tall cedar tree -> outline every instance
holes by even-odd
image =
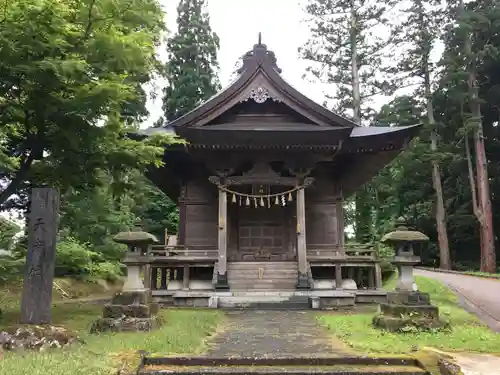
[[[431,61],[431,54],[434,44],[439,38],[442,30],[443,18],[439,0],[413,0],[404,12],[407,17],[403,23],[402,34],[402,39],[409,47],[403,57],[398,68],[407,74],[409,79],[417,77],[419,86],[417,90],[417,97],[424,97],[430,142],[433,187],[436,195],[435,202],[435,214],[440,255],[440,269],[451,269],[449,244],[447,231],[446,216],[443,194],[438,146],[439,130],[436,123],[434,112],[432,81],[432,76],[435,70],[435,66]]]
[[[314,64],[307,70],[311,75],[322,82],[335,85],[336,89],[335,94],[327,98],[334,100],[336,112],[352,118],[354,122],[360,125],[368,122],[373,118],[374,110],[370,107],[372,96],[388,93],[392,88],[388,80],[383,79],[385,71],[383,61],[384,55],[392,44],[393,33],[384,26],[390,24],[388,16],[395,3],[391,0],[382,2],[374,0],[308,0],[305,10],[310,17],[311,37],[307,44],[299,50],[303,58]],[[364,242],[372,240],[372,214],[368,199],[369,191],[363,187],[356,195],[356,239]]]
[[[217,77],[218,69],[217,53],[219,48],[219,39],[216,33],[211,29],[209,16],[205,8],[205,0],[181,0],[177,8],[177,33],[167,41],[169,60],[165,69],[167,85],[164,90],[163,105],[164,116],[166,121],[173,121],[191,110],[203,101],[214,95],[221,88]]]
[[[500,16],[500,4],[496,1],[484,1],[467,5],[460,0],[451,6],[451,13],[454,18],[455,24],[449,31],[448,40],[448,48],[445,55],[449,75],[455,85],[466,93],[463,107],[464,119],[465,146],[469,172],[469,180],[471,188],[473,210],[480,227],[481,261],[480,270],[484,272],[496,272],[495,238],[494,236],[492,212],[488,173],[488,162],[485,150],[481,104],[479,74],[480,66],[488,59],[498,60],[500,54],[497,46],[491,43],[491,38],[486,39],[482,37],[484,33],[498,23]],[[475,172],[469,145],[469,138],[471,134],[474,145],[475,163]],[[466,81],[466,88],[462,83]]]

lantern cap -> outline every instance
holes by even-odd
[[[429,241],[429,237],[423,233],[419,231],[409,229],[406,221],[402,216],[396,220],[396,225],[395,230],[384,235],[381,241],[385,243],[408,242],[422,242]]]
[[[149,244],[157,243],[158,239],[153,234],[143,231],[140,219],[137,219],[134,224],[134,228],[130,231],[126,231],[120,232],[113,237],[113,241],[119,243],[130,245]]]

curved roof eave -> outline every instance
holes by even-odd
[[[422,124],[415,124],[417,125],[403,126],[394,126],[390,127],[382,126],[361,126],[354,128],[351,133],[350,138],[358,138],[375,137],[383,135],[392,134],[396,135],[398,133],[412,133],[418,131]]]

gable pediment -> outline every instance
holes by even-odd
[[[230,99],[211,113],[190,126],[197,127],[208,126],[216,128],[225,128],[234,125],[235,128],[245,128],[254,126],[258,123],[272,125],[276,125],[288,127],[293,127],[299,124],[311,126],[330,126],[327,122],[313,114],[298,103],[294,102],[273,83],[265,74],[265,72],[259,70],[241,89],[234,93]]]

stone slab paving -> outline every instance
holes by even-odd
[[[227,311],[227,322],[224,330],[210,340],[206,355],[210,357],[256,357],[267,358],[294,357],[325,357],[353,355],[341,342],[336,340],[326,330],[316,324],[314,312],[304,311],[280,311],[258,310]]]
[[[453,354],[452,356],[455,358],[456,362],[460,367],[463,374],[466,375],[498,375],[500,371],[500,358],[492,355],[482,354]]]
[[[479,318],[493,330],[500,333],[500,280],[481,278],[467,275],[453,274],[420,270],[416,270],[414,274],[438,280],[446,284],[456,293],[464,307],[469,311],[476,314]]]

